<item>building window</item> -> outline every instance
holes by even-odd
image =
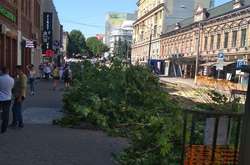
[[[158,36],[157,35],[157,25],[155,25],[154,28],[154,37]]]
[[[212,34],[211,39],[210,46],[210,50],[213,50],[214,46],[214,36]]]
[[[246,31],[247,33],[246,29],[242,29],[241,32],[241,47],[246,47],[246,42],[247,44],[246,39],[247,39],[246,36]]]
[[[143,41],[144,37],[144,32],[142,31],[140,36],[140,40]]]
[[[232,42],[232,46],[234,49],[237,45],[237,33],[238,35],[237,31],[233,31]]]
[[[208,38],[209,37],[205,37],[204,50],[207,50]]]
[[[228,48],[228,44],[229,34],[227,31],[225,34],[224,32],[224,48]]]
[[[218,34],[217,37],[217,49],[220,49],[221,39],[221,34]]]

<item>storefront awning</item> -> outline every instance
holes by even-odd
[[[216,66],[219,64],[217,62],[209,62],[202,64],[200,66],[208,67],[211,66],[209,67]],[[227,66],[235,63],[237,62],[225,62],[224,61],[223,66]]]
[[[215,62],[208,62],[200,65],[201,66],[206,66],[204,67],[213,66],[217,63]]]
[[[225,62],[224,61],[223,66],[227,66],[235,63],[237,62]],[[219,63],[216,62],[213,66],[217,66]]]
[[[196,59],[197,58],[192,56],[190,57],[186,57],[174,58],[170,58],[168,59],[176,63],[181,64],[187,64],[191,65],[195,63]]]

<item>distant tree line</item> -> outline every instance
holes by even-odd
[[[110,50],[109,49],[108,46],[103,43],[103,42],[99,40],[95,37],[90,37],[86,39],[82,32],[78,30],[72,30],[69,35],[69,41],[67,47],[67,53],[68,57],[82,56],[93,57],[99,57],[106,52]]]

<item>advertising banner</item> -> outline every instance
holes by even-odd
[[[53,50],[53,14],[49,12],[45,12],[43,15],[43,21],[42,38],[42,50],[43,54],[47,54],[45,53],[49,50]]]

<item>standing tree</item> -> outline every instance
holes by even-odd
[[[86,44],[88,48],[88,49],[91,53],[93,56],[98,57],[99,57],[104,53],[108,51],[109,51],[109,50],[108,46],[103,43],[103,42],[99,40],[95,37],[91,37],[87,39]]]
[[[130,58],[131,54],[131,46],[127,40],[123,41],[119,38],[119,40],[115,42],[114,51],[114,55],[119,58],[128,60]]]
[[[69,35],[69,41],[67,46],[67,50],[68,50],[67,54],[71,57],[77,54],[82,54],[87,50],[86,45],[85,37],[84,36],[81,31],[77,30],[72,30]]]

